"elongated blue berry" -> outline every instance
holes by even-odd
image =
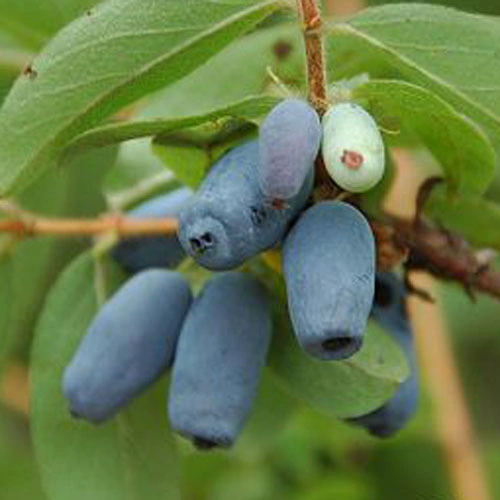
[[[325,360],[337,360],[349,357],[361,347],[364,333],[374,294],[375,256],[375,244],[369,224],[361,213],[351,205],[340,202],[321,202],[304,213],[290,232],[284,243],[283,260],[290,315],[295,332],[302,348],[313,356]]]
[[[382,137],[374,120],[363,108],[353,103],[342,103],[331,108],[323,118],[323,133],[322,152],[326,168],[332,179],[342,188],[351,192],[363,192],[372,188],[382,179],[385,168],[385,151]]]
[[[145,271],[134,276],[104,305],[93,321],[64,374],[62,391],[69,402],[71,414],[98,424],[112,417],[138,394],[154,382],[171,364],[177,339],[192,299],[188,284],[179,273],[158,269]]]
[[[187,207],[181,211],[179,238],[184,250],[201,265],[211,270],[226,270],[236,268],[251,257],[276,245],[284,236],[292,219],[296,216],[305,204],[312,188],[313,176],[311,172],[299,193],[280,209],[274,208],[260,188],[257,177],[257,168],[259,153],[258,141],[252,141],[239,146],[232,150],[216,163]]]
[[[177,266],[186,255],[176,235],[160,236],[128,238],[119,243],[115,248],[112,255],[118,263],[128,271],[134,273],[153,267],[164,267],[173,268]],[[180,188],[169,193],[158,196],[140,205],[126,215],[133,218],[150,218],[177,217],[182,208],[187,204],[193,193],[189,188]]]
[[[230,447],[237,438],[251,409],[256,393],[261,371],[265,362],[271,335],[271,322],[269,301],[266,291],[258,281],[248,275],[233,272],[220,275],[212,279],[196,299],[184,324],[179,341],[173,371],[169,399],[169,417],[173,429],[192,440],[197,447],[204,449],[216,447]]]
[[[258,176],[262,190],[267,197],[278,200],[287,200],[297,195],[314,166],[314,162],[319,150],[321,142],[322,129],[318,115],[310,105],[300,99],[286,99],[273,108],[260,127],[259,142],[259,151]]]
[[[407,358],[410,368],[410,377],[402,383],[395,395],[385,404],[378,409],[366,415],[348,420],[352,423],[364,427],[372,434],[379,437],[389,437],[403,428],[414,415],[416,411],[418,402],[418,373],[411,328],[408,319],[405,308],[406,291],[403,283],[393,273],[378,273],[376,281],[376,291],[372,315],[400,345]]]

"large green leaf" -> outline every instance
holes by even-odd
[[[125,142],[120,146],[117,161],[107,176],[102,187],[109,206],[114,209],[120,211],[162,192],[176,182],[173,173],[165,169],[164,163],[155,156],[151,150],[150,140],[145,138]]]
[[[0,365],[6,355],[24,356],[32,335],[33,325],[43,303],[46,294],[57,274],[74,254],[81,250],[83,241],[58,239],[46,237],[28,239],[17,244],[12,255],[0,261],[0,273],[10,275],[10,281],[0,279],[0,295],[6,295],[0,307],[0,322],[5,327],[0,330],[0,353]],[[28,210],[38,213],[55,216],[92,216],[102,211],[105,205],[99,189],[103,179],[115,159],[116,148],[105,148],[100,150],[81,155],[74,161],[63,165],[61,170],[49,172],[31,186],[20,198],[21,205]]]
[[[0,29],[7,32],[26,45],[35,48],[39,48],[53,33],[97,3],[99,0],[25,0],[21,2],[17,0],[0,0]]]
[[[238,119],[230,119],[207,123],[202,126],[185,131],[169,134],[156,138],[153,145],[153,151],[175,175],[178,180],[189,187],[197,188],[212,164],[229,149],[244,141],[256,137],[257,129],[253,123]]]
[[[426,214],[445,228],[457,232],[463,236],[472,244],[478,247],[489,247],[500,250],[500,210],[500,205],[482,198],[470,196],[464,196],[456,198],[449,198],[443,189],[436,188],[430,197],[426,205]]]
[[[302,36],[296,24],[258,30],[236,41],[181,80],[149,98],[145,106],[139,110],[132,123],[177,123],[181,120],[189,120],[197,116],[206,116],[238,103],[245,103],[249,96],[265,94],[280,95],[267,70],[269,68],[295,90],[304,85]],[[121,146],[119,160],[104,188],[112,205],[121,208],[129,205],[129,200],[137,201],[137,194],[151,194],[169,182],[168,173],[160,161],[150,154],[147,139],[137,139],[125,143]],[[175,167],[177,175],[194,185],[199,181],[207,162],[205,155],[200,155],[199,148],[189,148],[185,143],[179,146],[182,156],[178,155],[179,147],[162,147],[155,143],[155,152],[163,157],[163,164]],[[87,135],[83,134],[75,139],[75,145]],[[261,102],[265,103],[270,97],[263,97]],[[96,135],[102,129],[96,128]],[[88,135],[93,135],[94,131],[90,130]],[[109,130],[104,126],[103,131]]]
[[[298,23],[291,25],[277,26],[256,31],[236,41],[186,77],[151,97],[147,105],[141,110],[139,115],[141,120],[161,119],[175,119],[210,113],[252,96],[267,94],[283,96],[268,72],[268,67],[293,91],[304,89],[305,83],[303,38]]]
[[[97,301],[93,278],[94,272],[92,259],[87,253],[80,257],[62,274],[50,294],[37,328],[37,334],[32,356],[33,405],[32,410],[33,439],[44,486],[51,500],[136,500],[173,500],[178,497],[177,484],[177,472],[175,452],[165,413],[165,384],[161,383],[138,400],[111,422],[98,427],[73,420],[69,414],[67,405],[61,393],[61,381],[63,370],[70,360],[89,323],[97,310]],[[108,268],[109,285],[114,288],[121,282],[119,271],[114,266]]]
[[[399,4],[371,8],[357,15],[347,23],[332,24],[330,28],[329,51],[333,61],[351,53],[364,58],[367,68],[372,58],[380,56],[389,64],[409,79],[433,91],[478,122],[498,132],[500,128],[500,80],[500,53],[497,49],[500,44],[500,33],[498,19],[465,13],[452,9],[438,6],[411,4]]]
[[[467,117],[458,113],[445,101],[434,94],[418,86],[406,82],[390,80],[380,81],[375,80],[357,87],[353,93],[354,97],[365,102],[369,110],[382,125],[386,118],[399,130],[409,130],[418,136],[440,163],[452,191],[482,194],[494,178],[495,168],[495,152],[486,134]]]
[[[239,36],[282,5],[280,0],[245,0],[226,2],[202,0],[110,0],[62,30],[33,62],[33,73],[18,80],[6,100],[0,114],[0,195],[18,190],[52,164],[69,141],[125,105],[155,90],[171,84],[192,71]]]
[[[407,363],[402,352],[390,337],[373,324],[370,323],[364,345],[361,351],[348,360],[331,362],[315,360],[301,350],[289,327],[281,330],[274,338],[271,352],[270,367],[285,390],[324,413],[340,418],[347,418],[365,414],[380,406],[392,396],[400,384],[409,374]]]
[[[93,147],[100,147],[142,137],[161,135],[211,122],[216,122],[224,118],[235,118],[247,120],[254,120],[266,114],[272,107],[278,103],[280,99],[269,96],[251,96],[243,100],[204,114],[175,118],[140,120],[133,120],[123,123],[106,125],[89,130],[78,136],[68,145],[67,155]]]

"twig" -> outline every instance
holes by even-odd
[[[120,216],[106,216],[99,219],[67,219],[28,217],[24,219],[10,219],[0,220],[0,232],[6,232],[14,234],[20,238],[45,235],[65,237],[84,236],[94,236],[112,232],[120,236],[167,235],[176,233],[178,228],[178,220],[174,218],[153,218],[149,219],[143,218],[139,219],[127,218]]]
[[[318,112],[321,116],[326,112],[328,104],[326,86],[326,74],[322,36],[321,31],[322,21],[320,13],[317,6],[316,0],[297,0],[297,4],[302,18],[303,24],[304,37],[307,60],[307,73],[309,92],[309,99]]]
[[[416,334],[416,341],[420,362],[426,375],[435,417],[437,437],[445,458],[450,477],[450,485],[456,500],[490,500],[484,472],[479,459],[470,417],[461,385],[439,302],[431,304],[410,296],[409,311]],[[418,224],[414,225],[416,205],[414,201],[418,196],[417,190],[424,179],[422,172],[414,163],[414,158],[407,150],[395,149],[393,154],[399,174],[384,204],[386,209],[402,214],[407,220],[411,219],[411,224],[393,217],[391,230],[409,245],[411,252],[425,252],[428,265],[436,266],[432,271],[436,274],[439,265],[443,265],[454,256],[447,249],[447,245],[454,244],[450,235],[443,231],[424,227],[424,222],[417,217]],[[430,276],[417,276],[413,285],[434,295],[434,282]],[[466,245],[460,250],[460,261],[469,251]],[[415,240],[411,234],[415,229],[418,235]],[[439,255],[440,251],[447,255],[443,260]],[[451,267],[456,268],[456,262]]]
[[[23,72],[27,66],[34,56],[33,54],[25,51],[8,49],[0,49],[0,68],[3,72],[7,72],[10,76],[15,76]]]
[[[27,368],[21,365],[14,364],[7,366],[2,374],[1,387],[1,403],[6,407],[18,413],[27,417],[29,416],[30,408],[30,401],[29,378]]]
[[[420,362],[428,380],[427,387],[430,392],[436,420],[436,427],[451,478],[451,484],[457,500],[490,500],[491,496],[487,487],[487,483],[476,446],[475,439],[459,376],[441,309],[438,305],[424,302],[415,298],[410,298],[409,311],[415,330]],[[430,276],[418,276],[418,286],[432,291],[434,283]]]
[[[326,0],[326,7],[328,15],[340,16],[339,17],[352,15],[366,7],[364,0]]]
[[[500,273],[491,269],[484,263],[467,243],[457,235],[429,225],[423,222],[417,227],[409,220],[389,216],[386,223],[381,223],[375,220],[370,221],[377,241],[379,269],[388,270],[405,261],[412,262],[410,269],[423,269],[441,279],[456,281],[463,284],[466,289],[480,291],[500,299]],[[108,214],[96,219],[70,219],[48,218],[25,212],[17,206],[16,211],[7,219],[0,220],[0,233],[9,233],[19,239],[38,236],[50,236],[67,237],[112,235],[114,240],[121,237],[167,235],[174,235],[178,230],[179,223],[177,218],[131,218]]]
[[[468,293],[476,290],[500,299],[500,272],[494,270],[482,259],[481,252],[475,252],[465,240],[458,235],[442,229],[434,227],[422,221],[416,227],[413,220],[389,216],[386,223],[370,220],[377,243],[378,257],[378,268],[382,270],[389,270],[399,264],[405,264],[408,271],[417,270],[423,270],[442,280],[454,281],[462,284]]]

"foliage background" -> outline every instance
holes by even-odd
[[[220,500],[239,498],[243,500],[288,499],[306,500],[431,499],[451,499],[452,495],[445,462],[436,435],[428,392],[423,382],[421,407],[418,416],[404,432],[387,442],[375,440],[364,433],[323,415],[284,394],[270,375],[266,374],[257,407],[243,437],[233,451],[206,455],[193,452],[189,446],[179,440],[180,466],[162,470],[169,457],[146,456],[141,458],[161,465],[153,473],[161,479],[162,491],[170,491],[168,498],[176,498],[176,476],[180,479],[181,498]],[[0,355],[4,376],[3,395],[10,403],[0,404],[0,498],[8,500],[35,500],[49,498],[43,493],[30,435],[30,421],[23,413],[23,375],[14,367],[27,366],[36,320],[55,277],[68,261],[87,245],[84,241],[61,242],[48,238],[23,242],[13,256],[10,267],[1,267],[0,310]],[[137,139],[118,148],[112,146],[71,159],[59,169],[46,174],[20,196],[24,207],[41,213],[77,216],[98,214],[107,205],[120,205],[128,200],[129,189],[145,179],[148,193],[163,188],[171,182],[170,175],[145,141]],[[500,338],[499,331],[500,303],[482,296],[473,305],[461,290],[454,285],[442,284],[439,289],[476,430],[480,451],[495,498],[500,498],[500,396],[495,384],[500,378]],[[9,60],[9,56],[30,58],[54,32],[96,2],[89,0],[76,2],[0,0],[0,99],[6,94],[19,68],[19,60]],[[251,61],[241,68],[243,86],[227,85],[224,71],[212,74],[208,82],[201,67],[199,79],[186,79],[152,97],[139,111],[141,117],[199,114],[257,91],[261,81],[251,79],[263,65],[260,61],[255,69]],[[127,426],[153,426],[160,435],[167,420],[162,412],[147,410],[162,391],[160,386],[147,400],[140,400],[127,417]],[[93,446],[101,437],[96,431],[80,443],[73,443],[73,452],[84,470],[97,459]],[[447,0],[440,3],[487,14],[500,14],[500,7],[487,0]],[[48,366],[62,362],[58,356],[69,346],[43,344],[39,338]],[[280,77],[290,84],[302,61],[294,56],[280,67]],[[88,498],[81,492],[72,492],[71,469],[62,474],[61,470],[53,471],[58,482],[68,481],[65,498]],[[226,49],[226,60],[241,66],[245,51],[243,43],[233,49]],[[57,306],[62,316],[83,298],[80,289]],[[185,163],[203,166],[205,160],[197,150],[174,151],[185,156]],[[173,153],[168,141],[159,140],[155,147],[166,162]],[[181,167],[176,172],[181,180],[192,184],[200,178]],[[491,200],[500,202],[500,185],[497,181],[487,194]],[[42,321],[57,329],[59,319],[42,317]],[[148,422],[137,421],[137,414],[152,414]],[[192,92],[201,81],[208,83],[203,92]],[[153,495],[154,488],[141,485],[138,490]],[[77,322],[82,320],[76,313],[70,320]],[[12,393],[20,403],[12,406]],[[94,187],[104,185],[103,193]]]

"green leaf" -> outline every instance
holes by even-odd
[[[436,188],[431,195],[425,207],[426,214],[445,228],[460,234],[472,244],[478,247],[488,247],[500,250],[500,231],[496,228],[500,228],[500,205],[482,198],[470,196],[452,197],[447,196],[445,191],[440,188]]]
[[[12,302],[11,298],[13,279],[13,267],[9,258],[4,256],[0,263],[0,373],[2,366],[2,361],[7,357],[8,345],[8,327],[11,319],[12,307]]]
[[[17,191],[54,163],[64,147],[77,135],[96,125],[115,111],[149,93],[171,84],[192,71],[282,5],[280,0],[245,0],[226,2],[203,0],[166,1],[162,0],[111,0],[96,7],[91,13],[69,25],[56,36],[33,62],[34,77],[23,76],[16,83],[0,111],[0,195]]]
[[[456,112],[448,103],[431,92],[412,84],[400,81],[383,80],[369,82],[356,88],[353,93],[353,97],[366,103],[368,109],[375,117],[380,124],[389,117],[393,125],[402,130],[409,130],[418,136],[440,163],[450,188],[453,191],[482,194],[494,178],[495,170],[495,152],[486,134],[467,117]]]
[[[193,127],[210,122],[216,122],[224,118],[232,118],[251,121],[263,116],[278,103],[280,99],[269,96],[251,96],[238,102],[204,114],[184,117],[148,120],[135,120],[124,123],[106,125],[92,129],[76,137],[68,146],[66,153],[70,154],[93,147],[100,147],[142,137],[163,135],[175,131]]]
[[[209,113],[243,100],[250,96],[265,95],[283,95],[268,73],[268,67],[293,91],[304,89],[305,83],[303,38],[298,23],[292,25],[278,26],[256,31],[234,42],[186,77],[151,97],[147,105],[140,112],[140,119],[175,119]]]
[[[270,367],[285,390],[304,401],[323,413],[343,419],[365,414],[380,406],[394,394],[400,384],[409,374],[409,369],[402,351],[387,335],[374,324],[369,324],[365,342],[361,351],[348,360],[328,362],[316,360],[301,350],[289,328],[275,335],[271,352]]]
[[[0,0],[0,29],[10,34],[29,47],[38,48],[54,33],[60,28],[83,13],[98,2],[98,0],[24,0],[20,2],[16,0]]]
[[[150,139],[144,138],[125,142],[120,146],[117,161],[107,176],[102,187],[109,207],[117,211],[121,211],[149,198],[154,195],[165,191],[176,182],[173,173],[165,169],[164,165],[152,152]]]
[[[162,145],[154,144],[153,151],[169,170],[173,172],[175,176],[182,184],[195,189],[200,185],[211,162],[210,155],[206,153],[204,149],[196,146],[183,144],[177,144],[175,143],[168,145]]]
[[[283,391],[273,376],[269,372],[267,367],[263,372],[259,385],[259,391],[252,412],[248,421],[239,440],[235,451],[243,456],[260,457],[267,452],[269,448],[275,441],[277,437],[296,412],[298,406],[296,400],[287,393]]]
[[[0,293],[7,296],[0,308],[0,322],[6,326],[0,330],[0,343],[4,345],[4,350],[0,349],[0,366],[6,356],[24,357],[32,337],[34,323],[48,291],[58,273],[73,256],[83,248],[85,241],[51,238],[47,237],[28,239],[17,244],[9,258],[0,261],[0,273],[9,273],[11,277],[10,283],[0,280]],[[108,170],[115,160],[116,148],[107,148],[82,155],[71,163],[65,163],[59,171],[50,171],[29,188],[19,199],[21,206],[30,211],[48,216],[95,216],[106,206],[99,190],[100,185]]]
[[[47,500],[43,492],[39,477],[36,463],[31,448],[24,441],[24,433],[13,432],[13,424],[12,417],[7,410],[0,409],[0,483],[2,486],[2,497],[6,500]]]
[[[407,3],[377,7],[365,10],[346,23],[331,24],[330,29],[329,51],[332,60],[355,53],[363,58],[368,68],[372,59],[382,57],[386,63],[410,80],[431,90],[479,123],[498,132],[500,128],[500,53],[497,48],[500,44],[500,32],[497,18],[466,13],[439,6],[412,4]]]
[[[60,390],[63,370],[70,360],[89,323],[97,311],[96,294],[93,281],[93,262],[89,254],[84,254],[71,264],[58,280],[49,296],[38,326],[32,357],[32,375],[33,391],[32,410],[33,440],[44,486],[51,500],[136,500],[173,500],[178,498],[176,456],[165,413],[165,384],[161,383],[140,398],[110,423],[97,427],[72,419]],[[114,289],[120,282],[119,272],[115,266],[108,268],[107,276]]]
[[[254,137],[257,133],[256,126],[252,123],[237,119],[228,119],[205,124],[197,128],[164,135],[156,138],[153,144],[153,151],[175,175],[178,180],[184,184],[193,188],[197,188],[212,164],[229,149],[242,142]]]

